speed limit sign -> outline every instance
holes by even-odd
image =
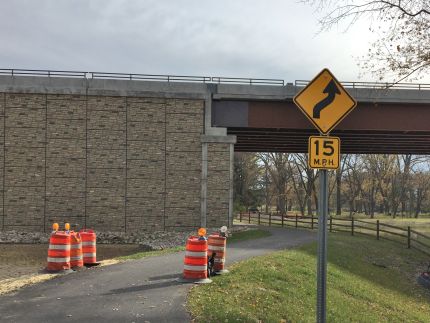
[[[308,150],[309,154],[308,163],[310,168],[317,169],[336,169],[339,167],[340,153],[340,138],[336,137],[322,136],[310,136],[309,139]]]

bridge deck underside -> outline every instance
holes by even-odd
[[[343,131],[333,131],[331,135],[341,137],[341,152],[349,154],[413,154],[426,155],[430,154],[430,132],[402,132],[350,131],[347,130]],[[235,146],[235,151],[244,152],[268,152],[303,153],[308,151],[308,137],[312,135],[318,135],[318,132],[309,130],[298,130],[259,128],[228,128],[228,134],[237,135],[237,142]]]
[[[341,137],[341,153],[365,154],[369,153],[382,154],[430,154],[430,108],[428,104],[418,103],[383,103],[359,102],[357,106],[329,135]],[[214,111],[214,126],[227,127],[228,134],[238,136],[234,151],[261,152],[307,152],[308,137],[312,135],[318,135],[317,131],[298,108],[290,101],[238,101],[221,101],[215,102]]]

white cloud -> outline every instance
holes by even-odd
[[[336,31],[318,35],[317,19],[312,8],[292,1],[278,0],[256,1],[245,0],[208,2],[191,0],[92,1],[41,1],[19,1],[5,1],[0,4],[0,35],[3,45],[0,57],[4,68],[32,68],[144,73],[276,78],[282,78],[291,81],[295,79],[310,79],[325,67],[329,67],[340,80],[357,80],[358,71],[354,57],[365,52],[371,36],[363,25],[354,26],[346,35]]]

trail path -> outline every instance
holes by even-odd
[[[190,317],[185,308],[186,296],[191,284],[183,284],[176,281],[181,275],[183,267],[184,252],[180,252],[163,256],[151,257],[110,266],[90,269],[67,275],[25,288],[16,293],[0,297],[0,322],[101,322],[190,322]],[[264,227],[272,232],[272,236],[264,238],[239,242],[227,246],[227,269],[229,264],[252,257],[262,255],[276,250],[298,246],[316,240],[316,236],[314,232]]]

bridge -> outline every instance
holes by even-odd
[[[0,175],[1,194],[0,221],[1,230],[49,231],[52,222],[70,222],[75,228],[90,227],[100,231],[149,231],[194,228],[200,226],[215,227],[232,223],[233,191],[233,151],[307,152],[307,136],[317,133],[291,100],[307,81],[288,83],[282,80],[83,72],[26,70],[0,70]],[[341,82],[358,102],[358,107],[331,132],[342,139],[342,153],[430,154],[430,126],[430,84],[391,84]]]

